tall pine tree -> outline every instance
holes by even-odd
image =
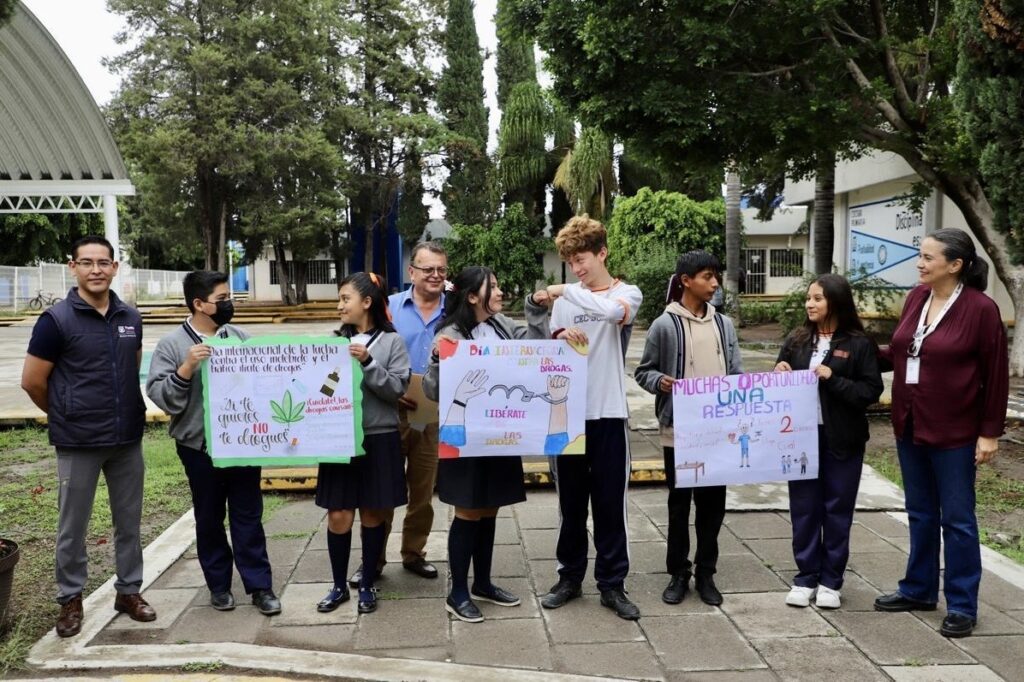
[[[490,222],[494,207],[490,187],[491,165],[487,154],[488,112],[484,102],[483,67],[484,62],[475,25],[473,0],[449,0],[444,45],[444,50],[447,62],[438,86],[437,103],[445,123],[450,131],[445,162],[449,175],[442,190],[442,196],[448,222],[454,224],[485,224]]]

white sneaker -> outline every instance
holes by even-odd
[[[815,596],[816,588],[803,587],[794,585],[788,594],[785,600],[786,604],[795,607],[809,607],[811,598]]]
[[[823,586],[819,586],[817,592],[815,604],[818,608],[829,609],[837,609],[841,607],[840,592]]]

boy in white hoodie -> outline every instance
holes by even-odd
[[[665,312],[653,322],[648,332],[641,361],[635,372],[635,379],[640,386],[656,396],[655,409],[659,420],[667,483],[670,487],[668,502],[669,516],[667,556],[667,570],[672,577],[661,598],[667,603],[676,604],[682,601],[688,589],[691,573],[695,574],[695,587],[703,602],[716,606],[722,604],[722,597],[713,581],[718,555],[718,534],[724,519],[726,486],[676,487],[672,394],[672,384],[678,379],[743,373],[737,336],[731,319],[717,312],[710,302],[718,288],[719,260],[705,251],[691,251],[681,256],[670,284]],[[689,558],[689,539],[688,530],[691,496],[696,507],[695,524],[697,546],[693,563]]]

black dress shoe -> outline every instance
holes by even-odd
[[[478,590],[475,586],[471,591],[471,596],[500,606],[508,607],[512,607],[520,605],[521,601],[519,597],[502,588],[492,584],[490,587],[484,590]]]
[[[252,602],[257,608],[261,614],[268,616],[280,614],[282,609],[280,601],[271,589],[255,590],[252,594]]]
[[[343,603],[350,599],[350,593],[347,586],[343,587],[334,586],[327,594],[317,605],[317,612],[326,613],[334,611]]]
[[[560,579],[550,590],[548,594],[544,595],[541,599],[541,604],[544,608],[551,609],[555,609],[565,605],[567,602],[582,596],[582,589],[581,584],[565,579]]]
[[[641,614],[637,606],[626,597],[625,590],[621,587],[608,590],[601,592],[601,604],[606,607],[612,609],[621,618],[629,620],[638,620]]]
[[[673,575],[670,580],[662,595],[663,602],[670,604],[678,604],[682,602],[689,588],[689,576],[681,575]]]
[[[484,618],[475,603],[470,598],[457,604],[453,599],[451,595],[447,596],[445,610],[450,613],[460,620],[471,623],[476,623],[483,622]]]
[[[363,614],[367,614],[373,612],[377,609],[377,603],[376,592],[374,588],[359,588],[359,600],[357,608],[358,613]]]
[[[409,562],[403,562],[403,567],[407,570],[423,578],[430,579],[434,579],[438,577],[438,572],[435,566],[421,557]]]
[[[918,611],[932,611],[936,610],[936,604],[916,601],[905,597],[897,591],[890,594],[877,597],[874,602],[874,609],[878,611],[891,612]]]
[[[976,620],[962,614],[956,613],[949,613],[944,619],[941,626],[940,633],[947,638],[959,638],[966,637],[971,635],[976,624]]]
[[[222,611],[229,611],[235,609],[236,603],[234,598],[230,590],[222,592],[211,592],[210,603],[215,610]]]
[[[362,565],[356,569],[356,570],[348,579],[348,584],[352,587],[357,588],[360,586],[362,575]],[[374,577],[374,583],[382,577],[382,572],[380,569]]]
[[[695,588],[702,601],[708,605],[719,606],[723,603],[723,598],[716,586],[711,576],[701,577],[699,576],[695,578]]]

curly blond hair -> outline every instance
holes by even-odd
[[[597,254],[602,248],[607,246],[607,230],[601,222],[591,219],[586,213],[570,219],[557,234],[555,242],[559,255],[563,260],[567,260],[575,254],[588,251]]]

